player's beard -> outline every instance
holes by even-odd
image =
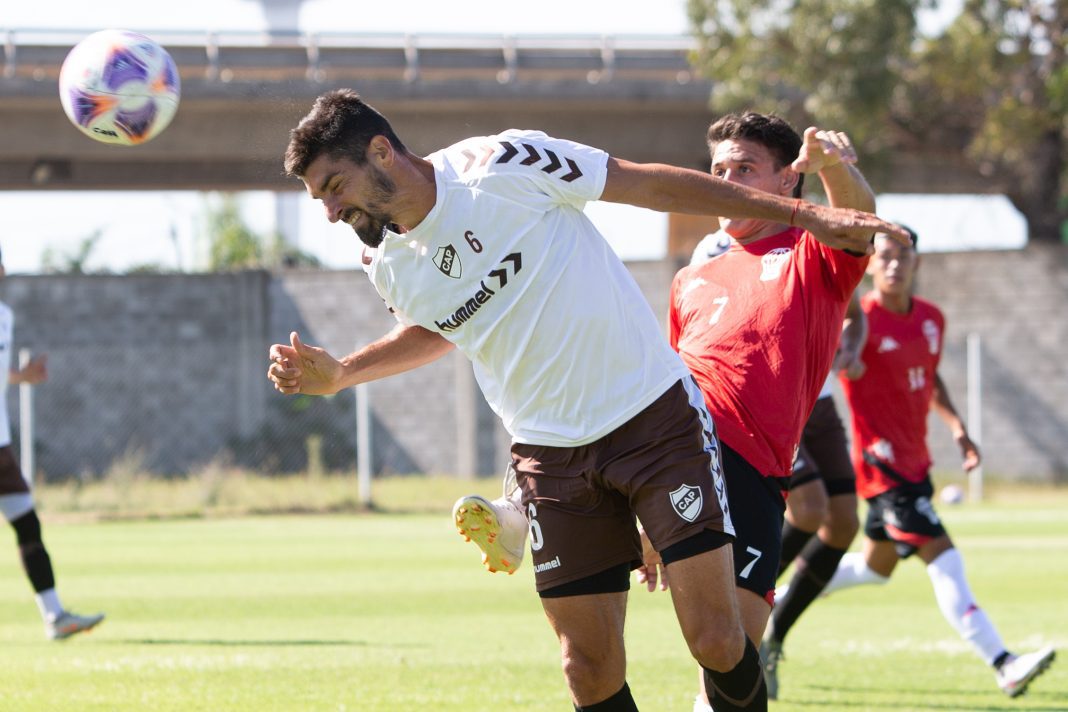
[[[362,242],[373,248],[378,247],[384,239],[387,230],[394,221],[392,216],[386,212],[385,205],[396,195],[396,185],[392,179],[372,164],[368,164],[371,181],[370,193],[366,201],[366,206],[363,211],[364,223],[361,227],[353,226],[354,230]]]

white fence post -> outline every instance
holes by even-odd
[[[356,436],[358,491],[358,501],[364,507],[370,507],[372,503],[371,488],[372,474],[371,415],[370,400],[367,383],[362,383],[355,386],[356,410]]]
[[[34,446],[35,439],[34,424],[33,384],[23,382],[19,387],[20,417],[20,465],[24,477],[32,487],[34,483],[36,469]],[[19,350],[18,361],[20,370],[24,368],[29,364],[32,355],[29,349],[24,348]]]
[[[982,384],[981,361],[981,336],[974,332],[967,335],[967,425],[971,439],[981,448],[983,439],[982,430]],[[968,473],[968,492],[970,501],[979,503],[983,498],[983,468],[981,464]]]

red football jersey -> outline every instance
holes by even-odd
[[[852,450],[858,494],[869,499],[902,483],[865,459],[865,452],[908,482],[920,482],[927,478],[931,460],[926,444],[927,418],[943,343],[944,317],[936,306],[914,296],[909,314],[899,314],[889,311],[878,304],[872,292],[861,298],[862,309],[868,317],[869,337],[861,356],[867,370],[859,380],[851,381],[842,376],[841,381],[851,410],[852,426]]]
[[[680,270],[672,284],[670,315],[670,340],[699,383],[721,439],[765,476],[788,477],[801,432],[829,371],[839,341],[846,306],[866,267],[867,256],[856,257],[821,244],[810,234],[796,227],[747,245],[733,242],[727,251],[705,263]]]

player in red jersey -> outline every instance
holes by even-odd
[[[785,489],[801,433],[828,373],[838,345],[847,303],[864,273],[870,240],[862,236],[843,250],[830,247],[805,230],[774,221],[722,219],[722,228],[732,239],[728,250],[702,264],[681,269],[672,284],[669,322],[670,341],[695,376],[718,429],[729,506],[736,531],[733,553],[740,612],[747,636],[759,646],[771,609],[780,553]],[[818,173],[832,206],[874,210],[874,196],[854,164],[856,156],[845,134],[809,128],[803,138],[780,118],[751,113],[724,116],[709,127],[708,138],[714,176],[783,196],[799,196],[804,173]],[[648,559],[641,578],[653,587],[655,568]],[[707,700],[699,698],[694,709],[707,709]]]
[[[777,587],[772,613],[760,647],[769,699],[778,699],[778,668],[784,641],[790,629],[819,595],[835,572],[838,564],[849,548],[858,530],[856,487],[845,428],[835,406],[832,388],[838,372],[843,370],[859,376],[863,369],[860,353],[867,339],[867,323],[857,295],[855,291],[848,304],[840,341],[832,367],[803,430],[789,481],[778,576],[796,561],[791,582]],[[728,250],[732,241],[727,233],[719,231],[704,237],[693,251],[690,265],[699,265]]]
[[[760,648],[770,699],[778,698],[778,669],[786,637],[793,626],[821,593],[834,574],[840,561],[848,550],[859,528],[855,479],[844,425],[835,405],[832,389],[837,373],[844,372],[859,375],[864,367],[860,354],[867,339],[867,321],[861,308],[858,295],[854,293],[848,305],[840,343],[832,369],[804,427],[789,483],[786,515],[778,574],[780,578],[791,563],[795,564],[789,583],[777,587],[772,614]]]
[[[998,684],[1010,697],[1023,693],[1031,680],[1048,667],[1055,654],[1051,647],[1017,657],[1008,651],[984,611],[978,607],[965,577],[963,561],[930,502],[933,488],[929,473],[931,460],[926,444],[928,409],[933,408],[949,427],[963,455],[963,468],[968,471],[979,465],[981,455],[951,401],[937,370],[943,347],[944,317],[936,306],[911,294],[918,257],[914,245],[907,247],[878,235],[869,269],[875,289],[860,300],[869,324],[869,338],[861,357],[867,368],[857,380],[841,379],[852,414],[853,456],[858,493],[869,502],[863,554],[848,554],[824,592],[866,583],[886,583],[900,559],[916,554],[926,565],[938,604],[945,618],[995,671]]]

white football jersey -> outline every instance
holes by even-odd
[[[389,233],[364,266],[373,284],[401,324],[422,326],[451,340],[473,363],[477,380],[488,402],[516,442],[554,446],[575,446],[590,443],[628,421],[689,372],[667,341],[651,309],[629,272],[582,210],[586,202],[599,199],[606,181],[608,155],[600,150],[536,132],[512,129],[495,136],[471,138],[428,156],[435,169],[436,203],[424,220],[407,234]]]
[[[14,316],[12,310],[4,303],[0,301],[0,447],[6,446],[11,443],[10,425],[6,399],[12,357]]]

